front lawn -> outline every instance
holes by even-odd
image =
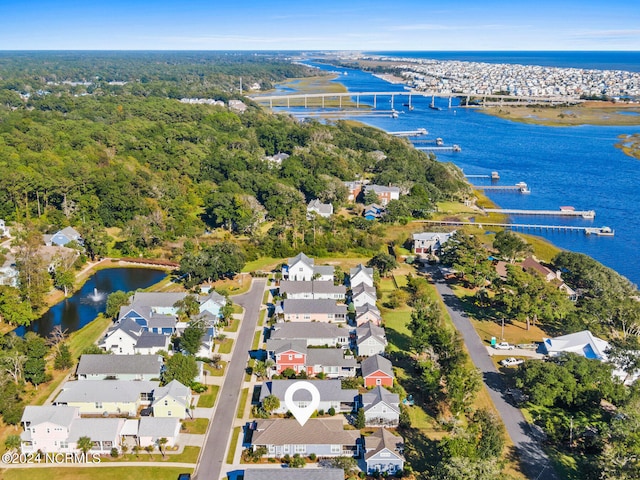
[[[198,403],[198,407],[209,408],[214,407],[215,403],[220,387],[217,385],[209,385],[206,393],[200,394]]]

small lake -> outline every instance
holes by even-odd
[[[108,295],[116,290],[133,291],[146,288],[159,282],[167,276],[167,272],[157,269],[135,268],[111,268],[97,271],[74,295],[53,306],[40,318],[35,321],[28,327],[20,327],[15,330],[16,335],[22,336],[28,331],[34,331],[45,337],[58,325],[69,334],[81,328],[93,320],[106,309],[106,300]]]

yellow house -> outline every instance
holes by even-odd
[[[186,387],[176,380],[173,380],[165,386],[156,389],[154,393],[154,397],[152,405],[154,417],[174,417],[183,419],[190,415],[190,411],[192,398],[190,388]]]
[[[153,392],[158,389],[159,382],[153,381],[143,381],[110,380],[93,382],[83,381],[69,381],[64,384],[60,393],[54,401],[54,405],[64,405],[78,408],[81,415],[94,414],[100,415],[109,414],[120,414],[130,416],[137,416],[139,409],[150,404],[153,397]]]

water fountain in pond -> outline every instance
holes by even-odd
[[[98,302],[104,299],[104,293],[98,292],[97,288],[94,288],[93,293],[89,295],[89,299],[94,302]]]

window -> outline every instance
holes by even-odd
[[[288,359],[291,360],[293,359],[293,355],[289,354],[291,355],[288,355]]]
[[[164,401],[164,405],[167,406],[168,406],[168,400],[165,399]]]
[[[309,406],[310,402],[306,401],[300,401],[296,403],[298,403],[298,407],[301,408],[305,408]]]
[[[169,410],[168,412],[167,410],[167,415],[168,417],[172,416],[172,412]]]
[[[98,409],[102,409],[103,407],[103,406],[102,402],[95,402],[95,408]]]
[[[302,454],[306,453],[306,445],[294,445],[294,453]]]
[[[284,445],[283,450],[284,453],[289,453],[290,451],[290,446],[288,445]]]
[[[342,450],[341,445],[331,445],[331,453],[341,453]]]
[[[376,385],[380,385],[382,384],[382,380],[380,378],[376,378]]]
[[[67,449],[68,447],[68,442],[66,441],[61,441],[60,444],[60,448],[63,449]]]
[[[275,453],[275,446],[273,445],[268,445],[268,452],[271,453]]]

